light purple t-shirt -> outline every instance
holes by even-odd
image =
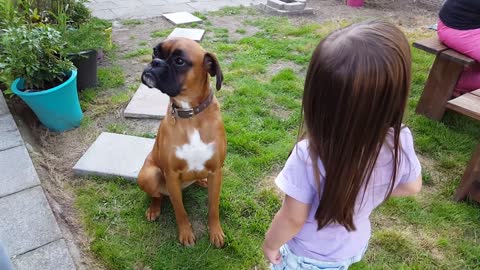
[[[393,155],[388,145],[393,145],[393,134],[392,129],[387,136],[387,141],[382,148],[373,170],[370,181],[361,205],[361,195],[358,196],[354,219],[356,231],[348,232],[342,225],[329,224],[317,232],[317,223],[314,216],[319,204],[319,197],[314,177],[312,164],[308,152],[308,141],[304,140],[297,143],[285,165],[275,181],[278,187],[289,196],[303,203],[311,205],[311,209],[308,218],[299,233],[287,243],[291,251],[298,256],[324,261],[339,262],[361,254],[367,245],[371,235],[371,226],[369,218],[372,211],[384,201],[393,171]],[[405,127],[400,131],[400,164],[397,176],[396,185],[416,180],[421,172],[421,167],[414,150],[412,134],[409,129]],[[321,187],[325,170],[321,161],[319,160],[320,180]]]

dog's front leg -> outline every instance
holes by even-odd
[[[222,178],[222,172],[220,167],[214,173],[210,173],[208,177],[208,197],[209,209],[208,222],[210,237],[210,242],[215,245],[218,249],[224,245],[224,233],[221,226],[219,218],[219,200],[221,188]]]
[[[181,181],[178,173],[170,173],[166,175],[166,184],[170,199],[174,209],[178,230],[178,235],[180,243],[186,246],[193,246],[195,243],[195,237],[193,233],[191,225],[184,207],[182,196]]]

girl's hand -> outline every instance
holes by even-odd
[[[268,261],[275,265],[280,263],[281,261],[281,255],[279,251],[279,249],[272,249],[270,248],[264,243],[262,247],[265,256],[268,260]]]

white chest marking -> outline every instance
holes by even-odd
[[[214,152],[215,146],[213,142],[207,144],[202,141],[200,137],[199,131],[195,129],[193,133],[189,137],[189,143],[177,147],[175,153],[178,158],[185,160],[190,171],[199,171],[204,170],[205,162],[209,160],[213,156]]]

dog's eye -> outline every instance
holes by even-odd
[[[178,66],[182,66],[186,63],[185,62],[182,58],[176,58],[175,60],[175,64]]]

